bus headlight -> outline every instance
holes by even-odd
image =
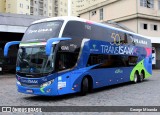
[[[17,83],[18,85],[22,85],[21,84],[18,80]]]
[[[41,85],[40,87],[46,87],[52,84],[54,80],[51,80],[42,84]]]

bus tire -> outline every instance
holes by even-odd
[[[138,72],[135,72],[134,77],[133,83],[135,83],[135,85],[138,81],[138,76],[139,78]]]
[[[89,84],[88,79],[87,77],[84,77],[81,84],[81,96],[85,96],[88,92],[89,88]]]
[[[144,80],[145,76],[144,71],[142,71],[139,77],[139,82],[142,82]]]

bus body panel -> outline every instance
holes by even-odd
[[[132,69],[132,67],[128,68],[116,68],[100,69],[94,69],[89,71],[89,72],[93,79],[94,83],[93,82],[94,86],[92,87],[97,88],[107,86],[116,84],[120,83],[129,82],[130,80],[129,75],[130,77],[130,73]]]
[[[55,82],[52,85],[47,87],[43,89],[45,91],[40,90],[34,88],[22,88],[22,86],[19,86],[19,89],[22,89],[24,90],[18,90],[21,92],[26,93],[26,90],[32,89],[34,92],[34,94],[41,95],[61,95],[71,93],[75,93],[80,91],[81,89],[81,82],[83,78],[84,77],[88,75],[92,77],[93,81],[93,88],[98,88],[102,87],[130,81],[133,81],[133,78],[132,78],[134,74],[138,69],[139,73],[143,70],[145,71],[146,76],[149,76],[150,70],[150,66],[148,63],[150,59],[150,56],[147,57],[140,61],[139,62],[135,67],[124,67],[104,68],[95,68],[100,65],[98,64],[86,67],[88,59],[89,59],[89,54],[106,54],[101,50],[105,50],[101,47],[100,48],[101,44],[102,44],[106,46],[110,46],[110,44],[106,42],[93,40],[90,40],[84,44],[80,58],[80,59],[78,62],[78,66],[76,66],[80,68],[70,70],[53,75],[57,77],[54,78]],[[44,93],[48,90],[46,89],[51,89],[51,92],[53,93]],[[96,49],[91,49],[93,48],[93,44],[96,44]],[[133,53],[135,52],[130,52],[131,54],[136,55],[138,55]],[[138,49],[142,49],[144,48],[138,47]],[[146,53],[142,54],[144,55],[145,54],[146,56]],[[133,49],[132,49],[133,51],[135,50]],[[89,52],[91,53],[86,53]]]

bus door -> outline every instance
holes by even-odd
[[[71,52],[66,52],[61,51],[57,52],[57,57],[56,61],[57,65],[58,77],[58,91],[60,95],[63,94],[69,93],[71,88],[70,79],[71,81],[71,76],[70,69],[72,68],[73,64],[74,57],[73,54],[69,53]]]

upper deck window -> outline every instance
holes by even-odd
[[[51,38],[58,37],[59,33],[63,23],[63,21],[54,21],[50,22],[46,22],[34,24],[29,27],[25,33],[23,37],[22,42],[45,42],[49,39]]]
[[[84,22],[74,21],[69,21],[66,25],[64,31],[63,30],[63,35],[61,36],[66,37],[77,38],[81,38],[80,39],[84,38],[85,30],[85,26]]]

